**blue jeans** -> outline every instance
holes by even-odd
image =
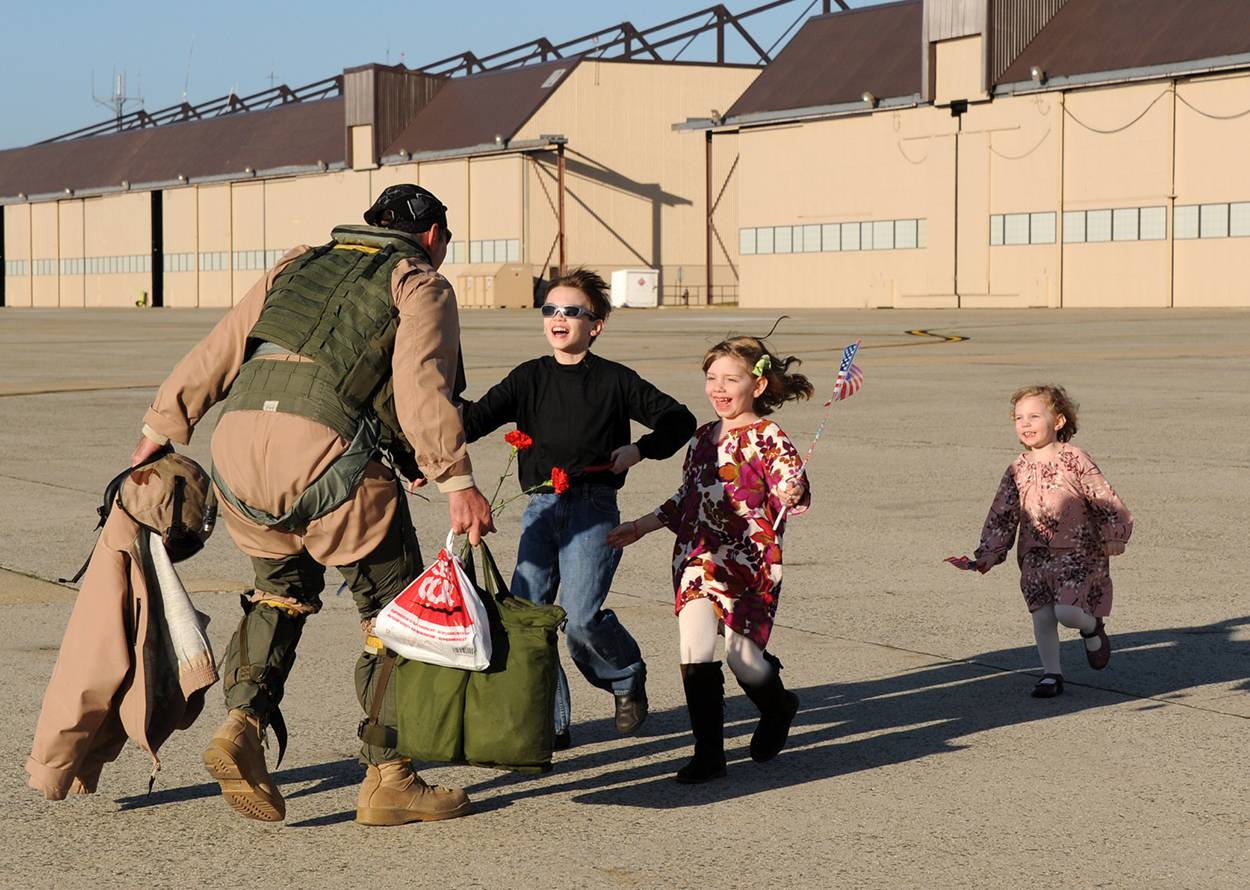
[[[601,484],[572,487],[564,495],[533,494],[523,514],[516,568],[511,583],[511,595],[537,603],[552,604],[559,589],[559,603],[567,612],[566,643],[574,663],[592,685],[621,696],[640,690],[645,682],[645,665],[637,643],[610,609],[602,608],[622,552],[606,545],[606,533],[620,522],[615,488]],[[556,732],[567,731],[571,718],[571,701],[566,675],[560,669],[554,716]]]

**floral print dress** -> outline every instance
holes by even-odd
[[[1132,516],[1089,455],[1080,448],[1064,442],[1052,461],[1035,461],[1026,453],[1019,456],[1006,470],[986,520],[975,557],[990,556],[994,566],[1004,561],[1018,530],[1017,559],[1021,572],[1021,589],[1030,613],[1052,603],[1077,606],[1099,618],[1111,613],[1112,591],[1108,560],[1101,547],[1108,541],[1128,542],[1133,526]]]
[[[782,577],[781,538],[786,521],[776,522],[783,505],[777,493],[782,483],[807,482],[798,451],[776,423],[761,419],[753,424],[721,434],[720,420],[698,428],[686,454],[681,488],[655,512],[658,519],[675,533],[673,576],[676,595],[675,612],[694,599],[710,598],[725,626],[748,638],[762,649],[767,645],[777,607]],[[811,491],[805,490],[802,501],[787,513],[806,511]]]

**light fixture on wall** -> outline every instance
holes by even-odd
[[[65,195],[70,196],[74,195],[73,194],[73,189],[69,187],[67,187],[63,190]]]
[[[870,91],[864,91],[861,97],[862,101],[870,108],[874,108],[877,107],[878,101],[877,97]]]
[[[130,184],[128,180],[121,180],[120,186],[122,190],[130,190]]]
[[[325,172],[327,168],[326,163],[322,160],[317,160],[316,165],[317,169],[321,172]]]
[[[494,144],[501,147],[504,143],[504,137],[500,134],[496,134],[494,138]]]
[[[244,174],[248,176],[254,176],[255,172],[254,168],[248,166],[244,168]]]
[[[17,196],[19,200],[23,201],[27,201],[27,195],[23,192],[19,192]]]
[[[410,156],[407,149],[400,149],[398,153],[400,158],[403,160],[407,160]]]
[[[1045,71],[1039,66],[1035,65],[1030,68],[1030,76],[1034,83],[1039,85],[1044,84],[1047,80],[1047,76]]]
[[[178,174],[177,179],[178,182],[183,184],[187,183],[188,180],[185,174]]]

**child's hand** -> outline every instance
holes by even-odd
[[[797,479],[790,481],[783,481],[778,488],[778,495],[783,504],[789,507],[795,507],[800,503],[806,491],[806,487],[802,481]]]
[[[987,573],[992,567],[987,559],[978,560],[968,556],[964,555],[956,557],[955,556],[947,557],[944,561],[961,570],[968,571],[975,570],[983,574]]]
[[[643,535],[636,520],[620,524],[608,532],[605,543],[614,548],[622,548],[639,540]]]
[[[1126,546],[1124,542],[1118,541],[1105,541],[1102,546],[1103,553],[1109,557],[1121,555],[1125,552]]]
[[[624,472],[630,467],[638,463],[642,460],[641,452],[636,445],[630,444],[616,449],[610,454],[611,468],[612,473],[620,474]]]

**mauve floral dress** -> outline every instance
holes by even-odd
[[[685,456],[682,484],[678,491],[655,512],[660,521],[676,534],[673,569],[677,613],[691,600],[708,597],[726,626],[764,649],[768,643],[778,602],[782,577],[781,537],[786,522],[775,523],[783,505],[776,491],[783,482],[807,481],[799,452],[775,422],[763,419],[717,438],[720,422],[714,421],[698,428]],[[810,490],[806,490],[801,503],[786,514],[803,512],[810,501]]]
[[[1052,461],[1036,461],[1022,453],[1006,470],[986,520],[975,557],[990,556],[994,566],[1004,561],[1018,530],[1017,559],[1021,572],[1021,589],[1030,613],[1052,603],[1077,606],[1099,618],[1111,613],[1112,589],[1108,558],[1101,549],[1105,541],[1128,542],[1133,526],[1132,516],[1089,455],[1078,447],[1064,442]]]

